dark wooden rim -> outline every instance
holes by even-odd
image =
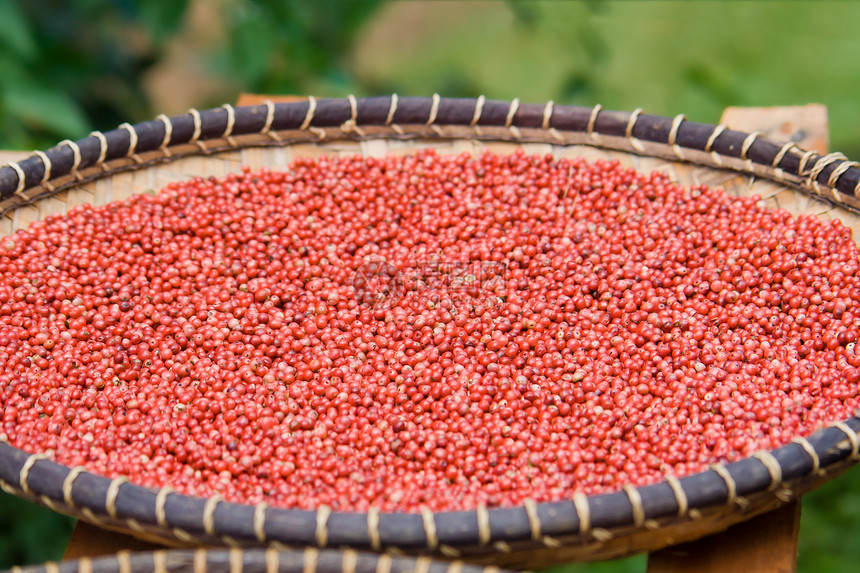
[[[596,146],[670,157],[718,168],[726,167],[761,175],[855,207],[860,206],[860,166],[837,152],[825,155],[803,151],[792,143],[778,145],[759,135],[686,120],[683,114],[672,118],[644,114],[637,110],[632,113],[581,107],[486,100],[384,96],[368,98],[326,99],[233,108],[229,105],[203,111],[191,110],[188,114],[122,126],[106,133],[96,132],[76,142],[65,141],[48,150],[0,167],[0,203],[17,195],[23,202],[37,198],[26,192],[38,187],[50,194],[56,187],[55,182],[70,174],[79,182],[89,168],[101,168],[98,174],[142,166],[146,153],[157,152],[162,160],[171,158],[173,149],[191,145],[198,154],[245,146],[239,139],[248,135],[269,135],[273,146],[289,140],[279,132],[304,132],[302,139],[323,139],[336,130],[338,137],[360,138],[380,136],[379,127],[386,137],[413,138],[417,137],[462,138],[466,127],[470,138],[567,144],[580,142]]]
[[[349,550],[318,550],[311,548],[298,550],[274,549],[229,549],[167,550],[133,553],[123,551],[114,555],[92,558],[84,558],[24,567],[16,567],[3,573],[509,573],[493,566],[482,567],[455,561],[448,562],[419,557],[394,556]]]
[[[528,502],[519,507],[433,513],[332,512],[326,505],[312,511],[252,506],[173,493],[169,488],[155,491],[128,483],[124,478],[106,479],[79,468],[70,468],[12,447],[0,433],[0,485],[5,490],[103,526],[123,529],[145,538],[169,539],[198,544],[255,545],[277,543],[438,553],[449,556],[559,548],[563,543],[600,543],[618,536],[699,520],[714,507],[742,513],[752,500],[786,501],[858,461],[860,419],[853,417],[780,448],[679,479],[670,477],[657,484],[587,497],[578,493],[568,500],[544,503]],[[672,118],[588,108],[483,100],[385,96],[365,99],[347,98],[234,108],[230,106],[150,121],[62,144],[0,169],[0,211],[13,209],[84,181],[184,156],[247,147],[333,139],[397,138],[468,139],[591,145],[683,160],[710,167],[729,168],[803,188],[842,206],[856,207],[860,169],[839,154],[819,155],[725,128],[686,121],[682,115]]]

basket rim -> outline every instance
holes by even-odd
[[[52,462],[43,454],[31,454],[12,446],[0,432],[0,488],[108,528],[120,528],[140,536],[200,544],[249,545],[293,543],[310,546],[429,552],[451,557],[557,548],[566,543],[599,544],[620,536],[696,521],[713,508],[730,508],[748,517],[791,499],[860,460],[860,418],[856,415],[781,447],[681,478],[669,476],[653,484],[587,496],[576,492],[571,499],[539,503],[529,500],[519,506],[438,512],[402,513],[333,511],[325,505],[313,510],[273,508],[176,493],[168,487],[155,491],[131,483],[122,477],[112,479]],[[85,181],[186,156],[302,141],[387,138],[474,139],[485,141],[541,142],[562,145],[580,144],[666,158],[766,177],[782,184],[801,189],[854,211],[860,204],[860,168],[837,153],[823,155],[798,149],[793,143],[776,144],[758,135],[687,121],[683,114],[672,118],[594,108],[475,99],[392,97],[327,99],[238,107],[231,105],[143,122],[69,141],[0,168],[0,212],[9,211]]]
[[[395,556],[350,550],[304,548],[298,549],[282,548],[254,548],[244,549],[234,548],[160,549],[134,552],[122,551],[115,554],[81,558],[16,567],[1,573],[83,573],[97,571],[104,573],[169,573],[175,571],[205,573],[208,569],[266,573],[355,573],[359,571],[387,571],[391,573],[406,573],[421,571],[425,573],[512,573],[494,566],[478,566],[458,561],[435,560],[428,557]]]

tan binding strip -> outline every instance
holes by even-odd
[[[71,469],[66,475],[66,477],[63,481],[63,500],[68,507],[75,507],[74,501],[72,499],[72,490],[75,484],[75,480],[79,478],[77,477],[88,470],[79,466]]]
[[[476,513],[479,537],[479,544],[483,546],[489,544],[491,539],[490,518],[489,513],[485,505],[481,504],[476,507]]]
[[[820,473],[820,458],[812,445],[805,437],[797,437],[792,440],[792,442],[800,445],[809,456],[812,461],[812,468],[811,473],[816,474]]]
[[[354,132],[358,135],[364,137],[364,131],[360,129],[357,125],[358,104],[357,100],[353,94],[349,94],[347,98],[350,105],[351,114],[350,118],[341,124],[340,129],[346,133]]]
[[[642,108],[636,108],[630,115],[628,119],[627,125],[625,131],[625,138],[631,139],[635,125],[639,117],[643,110]]]
[[[814,186],[817,191],[820,191],[820,185],[818,181],[818,177],[826,167],[838,161],[846,160],[845,156],[842,153],[834,152],[818,158],[818,159],[811,169],[807,181],[807,186]]]
[[[537,509],[537,505],[534,499],[530,498],[526,498],[523,503],[527,516],[532,539],[538,541],[541,537],[541,525]]]
[[[85,556],[78,559],[78,573],[92,573],[92,561],[90,557]],[[164,551],[153,553],[153,573],[166,573],[166,568],[162,566],[160,569],[158,566],[158,553],[161,553],[163,558]]]
[[[686,516],[689,505],[687,496],[678,478],[672,475],[667,475],[665,480],[669,485],[672,488],[678,508],[678,516],[682,517]]]
[[[426,556],[422,556],[415,559],[415,565],[413,573],[428,573],[432,560]]]
[[[447,568],[446,573],[462,573],[464,565],[462,561],[457,560],[451,562]]]
[[[188,112],[192,117],[194,129],[190,142],[193,143],[198,141],[201,135],[202,129],[202,120],[199,111],[195,108],[190,108]]]
[[[130,551],[126,550],[122,550],[116,553],[116,558],[118,565],[118,573],[132,573],[131,555]]]
[[[231,136],[234,128],[235,122],[235,110],[233,106],[228,103],[222,104],[222,108],[226,110],[227,114],[227,123],[225,127],[225,130],[222,135],[222,138],[227,138]]]
[[[209,536],[216,537],[214,522],[214,514],[218,505],[224,500],[218,493],[208,498],[204,506],[202,521],[204,528],[204,530]]]
[[[479,122],[483,111],[484,105],[486,100],[484,95],[480,95],[476,100],[475,108],[472,119],[469,125],[473,127]]]
[[[307,99],[308,99],[308,109],[305,117],[302,123],[299,128],[301,130],[307,130],[310,126],[314,116],[316,110],[317,104],[317,99],[313,96],[309,95]]]
[[[777,168],[785,156],[789,151],[799,149],[795,142],[789,141],[782,146],[774,158],[771,164],[772,167]]]
[[[172,137],[172,133],[173,129],[172,123],[168,117],[162,113],[155,118],[160,121],[161,121],[164,126],[164,134],[160,148],[166,151],[168,145]]]
[[[511,102],[504,126],[509,129],[512,126],[515,115],[518,110],[520,103],[519,98],[514,98]]]
[[[645,147],[639,139],[633,136],[633,132],[636,124],[642,111],[642,108],[638,108],[633,111],[628,119],[628,122],[625,131],[625,136],[629,141],[632,148],[638,152],[642,153],[645,152]]]
[[[434,515],[430,509],[422,506],[421,511],[428,549],[434,550],[439,546]]]
[[[703,151],[707,153],[710,152],[713,146],[720,135],[727,130],[727,126],[723,124],[718,124],[714,129],[707,141]]]
[[[49,158],[44,152],[39,150],[32,151],[41,161],[43,163],[44,171],[41,181],[42,184],[45,184],[47,180],[51,178],[52,164]]]
[[[582,535],[588,533],[591,528],[590,517],[590,508],[587,497],[584,493],[580,492],[573,493],[573,502],[579,521],[579,531]]]
[[[641,495],[637,489],[629,484],[625,484],[623,488],[631,504],[634,524],[637,527],[642,527],[645,522],[645,513],[642,501]]]
[[[275,108],[275,104],[271,99],[267,99],[264,103],[266,107],[266,116],[264,125],[261,131],[264,134],[268,134],[270,130],[274,120]]]
[[[268,506],[264,501],[255,506],[253,518],[253,526],[256,539],[263,544],[266,540],[265,526],[266,518],[266,513]]]
[[[675,146],[678,132],[682,123],[685,121],[686,117],[684,114],[679,114],[673,118],[667,142],[671,146]]]
[[[162,528],[168,528],[168,524],[166,516],[166,501],[169,496],[175,492],[171,487],[164,487],[159,490],[156,496],[155,505],[155,511],[156,523]]]
[[[806,172],[808,163],[811,157],[816,155],[815,151],[810,150],[805,152],[804,152],[800,159],[798,169],[798,175],[803,176]]]
[[[860,163],[853,161],[843,161],[833,170],[828,179],[827,186],[836,191],[837,182],[841,176],[853,167],[855,168],[860,167]]]
[[[554,100],[549,100],[546,104],[544,109],[542,123],[542,129],[547,130],[550,128],[551,119],[554,111]]]
[[[851,450],[850,459],[857,459],[860,455],[860,436],[844,422],[837,422],[832,425],[845,434],[851,445]]]
[[[390,573],[392,565],[392,559],[390,555],[386,554],[383,554],[378,557],[375,573]]]
[[[26,177],[22,169],[18,163],[14,162],[9,162],[4,165],[9,167],[15,171],[18,177],[18,181],[16,189],[14,193],[16,195],[23,196],[22,192],[25,186],[25,179]]]
[[[105,507],[108,514],[112,519],[117,519],[116,500],[121,486],[128,481],[125,477],[119,476],[111,481],[107,490],[106,494]]]
[[[316,520],[315,537],[318,547],[325,547],[328,542],[327,522],[331,512],[331,508],[326,505],[320,505],[316,513]]]
[[[779,463],[773,455],[769,452],[763,450],[752,453],[752,456],[760,461],[766,468],[771,478],[771,483],[768,489],[772,490],[778,486],[782,480],[782,469]]]
[[[684,160],[682,149],[676,142],[679,129],[682,123],[685,121],[686,117],[684,114],[679,114],[673,118],[667,142],[672,148],[674,153],[679,159]]]
[[[65,145],[72,151],[73,155],[73,164],[71,168],[70,173],[76,173],[80,165],[81,161],[81,152],[80,148],[76,142],[67,139],[60,142],[57,147]]]
[[[266,566],[266,573],[279,573],[280,565],[280,553],[275,547],[271,547],[266,550],[265,556]]]
[[[350,120],[354,125],[357,121],[358,105],[356,97],[352,94],[348,94],[347,98],[350,105],[351,115]]]
[[[44,564],[45,573],[60,573],[59,564],[53,561],[49,561]]]
[[[748,159],[747,155],[749,150],[754,143],[762,134],[762,133],[758,131],[754,131],[747,136],[744,140],[741,147],[740,158],[745,160]]]
[[[393,93],[391,96],[391,100],[389,109],[388,113],[386,117],[385,125],[387,126],[392,124],[396,111],[398,104],[399,98],[397,94]]]
[[[303,573],[315,573],[318,566],[319,553],[317,549],[308,546],[303,553]]]
[[[108,149],[108,145],[106,137],[101,131],[94,131],[90,133],[90,137],[95,137],[99,142],[99,156],[96,162],[98,164],[103,164],[106,158],[106,154]]]
[[[192,569],[192,573],[207,573],[207,550],[203,548],[198,548],[194,553]]]
[[[380,550],[381,546],[379,526],[380,513],[377,507],[372,506],[368,508],[367,515],[367,522],[369,539],[371,548],[376,551]]]
[[[599,114],[602,108],[601,104],[596,104],[592,110],[587,125],[586,132],[588,136],[594,139],[598,139],[595,135],[594,128]]]
[[[341,553],[341,573],[356,573],[357,568],[358,554],[355,550],[347,549]]]
[[[131,156],[136,153],[136,149],[138,142],[138,135],[135,129],[131,124],[126,122],[120,125],[118,129],[123,129],[127,131],[129,135],[129,148],[127,152],[127,156]]]
[[[26,459],[19,473],[19,486],[22,491],[28,495],[35,495],[30,488],[28,482],[29,474],[33,466],[38,460],[49,459],[47,455],[42,453],[38,454],[33,454]]]
[[[229,551],[230,573],[242,573],[244,564],[244,553],[241,549],[237,548],[231,548]]]
[[[725,466],[721,464],[713,464],[709,467],[722,478],[727,488],[727,495],[726,504],[731,505],[737,503],[737,486],[735,480],[730,474]]]
[[[425,125],[429,126],[435,123],[437,118],[440,101],[440,97],[438,93],[434,93],[432,97],[432,102],[430,111],[428,119]]]

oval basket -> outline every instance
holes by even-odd
[[[294,158],[314,158],[325,154],[377,156],[411,153],[430,146],[442,154],[516,151],[617,160],[640,171],[664,170],[677,183],[718,185],[737,195],[759,194],[769,206],[841,220],[860,237],[860,169],[839,154],[820,155],[727,128],[649,115],[587,108],[486,100],[389,97],[306,100],[292,103],[220,108],[152,120],[62,144],[0,169],[0,237],[37,220],[84,203],[99,205],[194,176],[220,176],[244,166],[286,168]],[[5,490],[100,526],[125,531],[141,538],[180,545],[260,546],[277,543],[301,546],[345,547],[395,553],[430,554],[520,568],[534,568],[554,563],[616,557],[698,538],[779,506],[839,474],[858,459],[860,419],[851,418],[777,449],[686,477],[589,497],[572,493],[569,499],[548,503],[526,503],[519,507],[435,513],[333,512],[323,505],[314,511],[253,506],[148,489],[119,478],[111,480],[12,447],[0,433],[0,484]]]
[[[483,567],[462,562],[434,560],[427,557],[395,556],[350,550],[343,550],[306,548],[302,550],[278,549],[245,549],[201,548],[196,550],[179,549],[132,553],[125,551],[113,555],[94,558],[83,558],[23,567],[17,567],[2,573],[509,573],[494,566]]]

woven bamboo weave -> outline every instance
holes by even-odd
[[[301,550],[275,549],[211,549],[201,548],[196,550],[164,550],[134,553],[123,551],[114,555],[95,558],[85,558],[25,567],[17,567],[3,573],[508,573],[494,566],[481,567],[457,561],[440,561],[422,557],[409,557],[344,550],[318,550],[312,547]]]

